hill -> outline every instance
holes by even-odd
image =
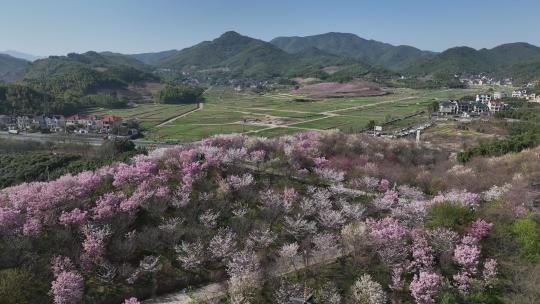
[[[430,57],[435,53],[427,51],[423,51],[410,46],[397,46],[373,40],[367,40],[359,37],[353,34],[331,32],[331,33],[302,37],[279,37],[272,40],[270,42],[281,49],[289,53],[296,53],[311,47],[314,47],[329,53],[353,58],[371,65],[378,65],[395,70],[401,70],[409,66],[421,58]]]
[[[313,73],[327,66],[354,64],[356,60],[335,55],[311,48],[296,54],[289,54],[267,42],[241,35],[233,31],[225,33],[213,41],[206,41],[182,50],[177,53],[156,62],[155,65],[162,68],[168,68],[185,71],[212,73],[216,72],[225,73],[234,77],[242,77],[263,78]]]
[[[138,60],[121,54],[88,52],[83,54],[72,53],[65,56],[53,56],[30,63],[25,62],[24,69],[17,80],[24,79],[17,84],[0,87],[6,94],[0,94],[0,113],[58,113],[67,114],[79,111],[83,108],[96,105],[114,107],[125,106],[128,101],[124,96],[141,96],[140,92],[135,92],[130,89],[131,85],[151,81],[158,81],[157,77],[150,73],[151,68]]]
[[[10,55],[10,56],[28,61],[30,61],[31,62],[36,60],[42,58],[42,57],[30,54],[17,51],[13,50],[8,50],[4,51],[0,51],[0,54]]]
[[[428,59],[423,60],[408,69],[407,72],[418,75],[437,74],[468,74],[487,73],[498,74],[510,77],[523,74],[523,69],[530,68],[524,63],[540,56],[540,48],[526,43],[512,43],[498,46],[494,48],[477,50],[467,47],[458,47],[449,49]],[[511,71],[505,71],[512,66]]]
[[[29,65],[28,61],[4,54],[0,54],[0,82],[10,82],[18,80],[22,78],[26,71]]]
[[[177,50],[170,50],[166,51],[150,53],[143,53],[127,55],[142,62],[149,65],[152,65],[159,61],[176,54],[180,51]]]

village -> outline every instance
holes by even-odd
[[[436,115],[440,117],[451,116],[455,117],[457,116],[465,118],[474,117],[485,116],[499,112],[508,108],[508,105],[501,100],[508,97],[506,93],[502,92],[494,92],[492,93],[481,93],[477,94],[475,100],[448,100],[439,103],[439,109]],[[520,99],[530,102],[535,102],[540,103],[540,95],[529,91],[527,88],[523,88],[512,91],[511,98]]]
[[[82,135],[84,134],[110,136],[122,136],[132,138],[136,138],[140,133],[136,123],[124,120],[120,117],[112,115],[96,116],[98,115],[90,115],[86,116],[77,114],[66,117],[62,115],[28,115],[12,116],[0,114],[0,130],[6,130],[11,134],[18,134],[22,132],[33,133],[68,133]]]

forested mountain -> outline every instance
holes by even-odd
[[[170,50],[166,51],[150,53],[144,53],[127,55],[142,62],[146,64],[151,65],[159,61],[168,57],[170,57],[178,53],[180,51],[176,50]]]
[[[296,53],[311,47],[314,47],[329,53],[354,58],[371,65],[378,65],[395,70],[400,70],[409,66],[421,58],[430,57],[435,54],[428,51],[423,51],[410,46],[397,46],[373,40],[367,40],[359,37],[353,34],[331,32],[331,33],[302,37],[277,37],[270,42],[283,50],[290,53]]]
[[[0,54],[10,55],[11,56],[20,59],[26,60],[31,62],[36,60],[42,58],[42,57],[13,50],[8,50],[4,51],[0,51]]]
[[[25,71],[18,79],[25,78],[17,84],[11,84],[0,88],[0,113],[58,113],[67,114],[78,111],[82,108],[95,105],[116,107],[128,103],[118,93],[125,92],[129,84],[148,81],[158,81],[157,77],[150,73],[151,68],[137,60],[125,55],[109,53],[88,52],[83,54],[77,54],[73,53],[66,56],[52,56],[48,58],[38,60],[30,64],[26,62]]]
[[[4,54],[0,54],[0,82],[10,82],[15,81],[23,77],[29,65],[29,62],[25,60],[13,57],[9,55]]]
[[[312,48],[296,54],[290,54],[265,41],[243,36],[235,32],[227,32],[213,41],[206,41],[189,48],[184,49],[173,55],[156,62],[156,66],[163,68],[171,68],[179,70],[200,71],[216,71],[227,72],[233,75],[258,78],[264,78],[276,76],[285,76],[309,73],[327,66],[352,64],[358,62],[353,59],[335,55]]]
[[[414,74],[424,75],[429,74],[464,74],[489,73],[512,77],[520,75],[527,74],[526,70],[535,69],[526,65],[525,62],[534,63],[533,59],[540,57],[540,48],[526,43],[512,43],[510,44],[504,44],[491,49],[485,49],[477,50],[467,47],[458,47],[449,49],[431,58],[420,61],[415,65],[410,67],[407,72]],[[529,75],[533,77],[536,75]]]

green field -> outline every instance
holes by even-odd
[[[205,102],[203,109],[178,118],[162,126],[157,125],[193,109],[196,105],[172,105],[154,104],[140,105],[134,108],[113,110],[95,109],[89,112],[95,114],[112,114],[126,118],[138,120],[146,130],[145,135],[146,139],[164,141],[168,140],[191,141],[217,134],[236,133],[243,133],[260,136],[270,137],[293,133],[304,130],[321,130],[338,129],[345,132],[356,132],[363,129],[370,120],[382,123],[420,111],[425,110],[427,105],[435,101],[457,98],[474,94],[476,90],[429,90],[391,89],[389,95],[370,97],[346,98],[332,98],[315,101],[298,101],[296,96],[284,91],[261,94],[237,92],[229,88],[214,87],[207,90],[204,96]],[[390,124],[389,127],[398,128],[421,122],[426,116],[422,115]]]

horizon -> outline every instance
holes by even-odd
[[[403,3],[393,0],[381,2],[369,1],[360,4],[352,1],[342,1],[341,5],[300,1],[293,3],[282,1],[270,3],[250,2],[244,0],[227,3],[211,0],[202,3],[191,0],[180,3],[168,0],[154,2],[142,1],[134,5],[126,0],[107,2],[101,0],[92,2],[60,0],[53,3],[43,3],[37,0],[12,1],[8,0],[0,14],[0,33],[3,38],[0,51],[12,50],[40,57],[92,51],[102,52],[107,51],[126,54],[147,53],[186,48],[201,42],[215,39],[225,32],[234,31],[246,36],[267,41],[277,37],[292,36],[304,37],[332,32],[351,33],[365,39],[398,45],[408,45],[424,50],[440,52],[452,47],[467,46],[475,49],[492,48],[501,44],[523,42],[539,46],[540,38],[535,32],[535,19],[540,3],[529,0],[524,0],[517,4],[500,1],[492,1],[488,4],[466,2],[461,0],[450,3],[432,3],[424,0],[411,3]],[[485,26],[481,21],[477,21],[480,10],[488,20],[504,17],[508,21],[496,26]],[[529,7],[518,15],[510,13],[517,7]],[[331,25],[320,21],[325,18],[331,18],[335,21]],[[28,14],[30,7],[39,14]],[[381,22],[382,15],[385,21]]]

